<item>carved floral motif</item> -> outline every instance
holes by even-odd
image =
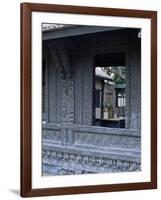
[[[51,160],[55,160],[60,161],[60,160],[65,161],[77,163],[84,164],[97,167],[110,168],[115,170],[117,169],[120,171],[139,171],[141,168],[141,164],[138,162],[124,160],[107,158],[105,157],[92,156],[86,155],[81,155],[73,153],[63,152],[57,151],[53,151],[44,149],[43,152],[43,160],[50,163]],[[69,172],[70,172],[70,169],[64,169],[67,172],[69,170]],[[91,172],[89,169],[89,173],[92,173],[92,169]],[[75,172],[71,172],[72,173],[74,173]],[[64,171],[63,173],[65,173]],[[67,174],[71,174],[69,173]]]

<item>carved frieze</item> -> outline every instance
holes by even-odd
[[[43,149],[43,164],[48,165],[49,165],[54,168],[56,164],[57,165],[59,166],[59,171],[58,169],[57,174],[82,174],[84,170],[84,173],[100,173],[99,169],[104,172],[108,172],[135,171],[139,171],[141,170],[141,166],[140,162],[129,161],[127,160],[113,159],[105,157],[92,156],[66,152],[56,151],[51,150]],[[66,163],[70,163],[71,167],[71,169],[70,170],[69,164],[64,164]]]

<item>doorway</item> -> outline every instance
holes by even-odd
[[[96,55],[94,59],[95,63],[94,78],[94,119],[94,125],[97,126],[109,127],[118,128],[125,128],[125,119],[126,97],[126,72],[125,57],[125,53],[121,52],[122,53],[113,53]]]

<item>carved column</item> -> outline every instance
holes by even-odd
[[[73,124],[74,122],[74,80],[73,69],[70,58],[69,54],[70,52],[69,48],[68,43],[67,41],[54,41],[49,43],[49,47],[52,55],[53,63],[53,67],[56,67],[57,77],[57,82],[56,80],[57,87],[56,91],[57,95],[56,99],[57,103],[57,118],[61,119],[61,121],[57,119],[58,123],[68,123]],[[61,101],[61,105],[59,107],[58,105]]]

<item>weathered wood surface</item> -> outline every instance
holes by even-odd
[[[48,101],[46,101],[47,114],[46,124],[43,125],[43,160],[44,172],[56,174],[94,173],[103,172],[136,171],[141,169],[141,121],[141,88],[140,40],[137,37],[137,30],[132,31],[120,30],[118,32],[91,34],[90,37],[86,35],[78,37],[69,38],[50,41],[45,41],[50,56],[48,63]],[[94,56],[104,53],[109,53],[113,52],[125,52],[126,56],[127,77],[126,88],[126,129],[121,129],[107,128],[92,126],[93,116],[93,80]]]

